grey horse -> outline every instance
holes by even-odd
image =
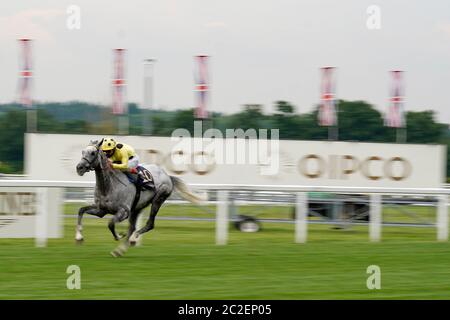
[[[123,221],[129,218],[129,228],[125,243],[116,248],[111,254],[115,256],[123,255],[129,245],[135,245],[138,237],[154,228],[155,218],[161,206],[175,189],[182,198],[194,203],[200,203],[207,199],[204,195],[193,193],[181,179],[169,175],[160,167],[152,164],[144,166],[152,175],[154,183],[154,190],[141,190],[137,203],[134,203],[137,190],[135,184],[129,181],[125,173],[112,168],[105,154],[100,149],[102,142],[92,141],[82,152],[82,157],[76,168],[78,175],[83,176],[86,172],[94,170],[96,178],[95,195],[95,204],[79,208],[78,220],[75,238],[77,242],[83,242],[82,227],[82,218],[85,213],[102,218],[107,214],[112,214],[113,218],[109,222],[108,226],[115,240],[120,239],[115,230],[115,224]],[[151,204],[150,216],[144,227],[136,231],[136,224],[138,216],[144,208]]]

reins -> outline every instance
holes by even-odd
[[[121,181],[119,177],[118,178],[116,174],[113,169],[112,171],[111,169],[112,176],[120,183],[124,186],[126,186],[126,184],[125,183]],[[103,162],[101,158],[100,160],[100,167],[102,171],[105,171],[105,169],[103,166]],[[96,149],[98,150],[98,152],[97,156],[98,156],[102,157],[99,154],[100,151],[101,153],[100,149]],[[110,167],[106,168],[106,169],[110,169]]]
[[[97,158],[100,157],[99,162],[101,171],[105,171],[109,169],[113,169],[109,166],[107,166],[107,168],[104,167],[103,162],[101,158],[100,152],[102,152],[96,145],[97,154]],[[92,171],[96,169],[92,167],[92,165],[95,160],[95,158],[93,161],[89,161],[86,157],[81,158],[86,161],[89,165],[89,171]],[[128,186],[123,182],[121,181],[119,177],[117,177],[116,172],[115,174],[114,170],[111,170],[112,175],[114,179],[115,179],[124,186]]]

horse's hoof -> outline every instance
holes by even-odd
[[[120,257],[124,255],[127,252],[128,248],[126,244],[120,244],[119,246],[114,249],[111,253],[113,257]]]
[[[117,237],[113,238],[117,241],[118,241],[126,237],[126,234],[121,233],[121,235],[120,233]]]
[[[82,238],[80,239],[75,239],[75,243],[78,245],[82,245],[84,243],[84,239]]]
[[[121,253],[116,250],[112,250],[114,251],[110,252],[111,255],[116,258],[119,257],[123,256],[122,255]]]
[[[136,241],[130,241],[129,243],[131,247],[137,246],[136,245]]]
[[[131,244],[135,245],[137,243],[139,236],[138,234],[134,233],[133,233],[129,239],[130,246]]]

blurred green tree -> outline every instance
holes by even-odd
[[[175,113],[172,123],[170,132],[178,128],[183,128],[188,130],[191,134],[193,137],[194,131],[194,110],[192,109],[188,109],[186,110],[177,110]]]
[[[406,116],[407,130],[407,141],[413,143],[439,143],[443,138],[445,136],[448,125],[437,123],[435,122],[434,117],[435,116],[434,111],[426,110],[428,111],[416,112],[407,112]]]
[[[264,128],[263,121],[265,117],[262,111],[263,106],[259,104],[247,104],[242,107],[244,107],[243,111],[231,115],[229,123],[230,127],[228,128],[239,128],[244,130],[251,129],[255,129]]]
[[[272,122],[274,128],[279,129],[279,133],[280,139],[300,139],[301,135],[300,133],[301,131],[299,124],[299,117],[295,113],[295,107],[288,102],[284,101],[276,101],[275,104],[276,113],[271,117],[273,117]]]
[[[317,117],[318,113],[318,106],[310,113],[297,114],[295,106],[287,101],[280,100],[275,102],[275,112],[271,115],[265,115],[261,104],[244,104],[242,111],[232,114],[226,115],[219,113],[212,113],[213,125],[224,133],[226,128],[257,129],[269,129],[276,128],[280,129],[280,139],[326,140],[328,136],[328,129],[318,125]],[[89,133],[99,135],[112,135],[115,131],[110,109],[94,104],[75,101],[63,103],[44,103],[38,104],[38,131],[53,133]],[[339,100],[337,104],[339,131],[339,140],[379,142],[395,142],[396,129],[385,127],[381,113],[368,103],[363,101],[349,101]],[[22,172],[23,163],[24,135],[26,129],[26,111],[19,104],[2,104],[0,108],[0,172]],[[194,117],[193,109],[172,111],[158,110],[140,110],[137,104],[129,103],[130,133],[139,135],[142,131],[142,116],[151,116],[153,135],[164,136],[170,136],[173,130],[177,128],[186,128],[193,134]],[[436,122],[434,112],[429,110],[418,112],[406,112],[407,143],[439,143],[447,145],[447,174],[450,178],[450,132],[448,124],[441,124]]]
[[[373,106],[363,101],[346,101],[340,100],[337,105],[338,115],[339,136],[339,140],[359,141],[378,142],[386,141],[388,132],[385,127],[381,113],[372,107]]]

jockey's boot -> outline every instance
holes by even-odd
[[[131,183],[136,184],[137,180],[136,178],[136,174],[132,174],[131,172],[125,171],[124,172],[128,179]]]
[[[144,186],[144,176],[143,176],[141,171],[139,171],[137,172],[136,185],[141,188]]]

